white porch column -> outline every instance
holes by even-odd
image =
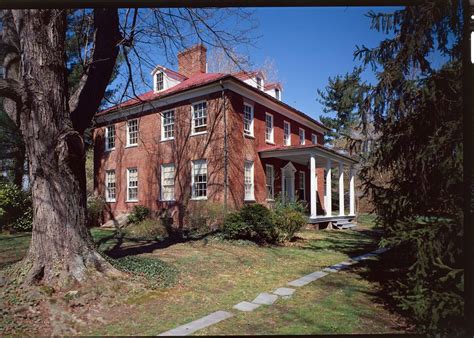
[[[343,162],[339,162],[339,185],[338,183],[339,191],[339,216],[344,216],[344,177],[343,168],[344,170]]]
[[[328,157],[326,165],[326,193],[326,203],[325,207],[326,211],[326,216],[332,216],[332,198],[331,185],[332,187],[331,178],[332,174],[331,165],[331,161]]]
[[[354,216],[355,214],[355,179],[354,174],[355,176],[355,170],[353,165],[351,164],[349,169],[350,187],[349,192],[350,198],[349,211],[349,215]]]
[[[311,212],[310,218],[316,218],[317,214],[317,188],[316,167],[316,158],[314,154],[311,154],[310,161],[310,214]]]

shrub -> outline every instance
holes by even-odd
[[[200,234],[209,232],[217,229],[221,227],[224,221],[225,216],[225,212],[224,207],[222,203],[215,203],[207,201],[198,201],[192,208],[188,209],[187,215],[187,223],[188,227],[192,232]]]
[[[102,216],[105,205],[105,201],[102,197],[96,196],[89,196],[87,200],[87,211],[88,227],[93,227],[100,226],[102,220]]]
[[[30,193],[22,190],[16,185],[9,183],[0,183],[0,230],[8,229],[15,231],[31,231],[32,227],[32,202]]]
[[[141,205],[136,205],[138,206],[134,206],[132,213],[128,216],[128,223],[131,224],[138,223],[146,219],[150,214],[150,209],[146,207]]]
[[[272,212],[273,218],[278,234],[278,241],[282,242],[283,241],[291,240],[294,236],[296,232],[300,230],[307,222],[306,218],[304,214],[305,206],[301,201],[289,202],[282,202],[281,198],[277,198],[274,205]]]
[[[162,220],[149,219],[145,219],[139,222],[131,224],[124,229],[124,233],[125,237],[133,239],[152,240],[159,238],[163,238],[168,236],[168,232],[165,225],[163,224]]]

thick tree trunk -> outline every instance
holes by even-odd
[[[86,226],[86,198],[85,151],[82,135],[73,129],[68,103],[68,92],[65,54],[66,10],[27,10],[14,12],[15,25],[19,28],[22,56],[22,71],[20,75],[24,87],[23,91],[20,127],[24,138],[27,155],[29,159],[34,217],[32,239],[30,247],[24,262],[26,270],[26,282],[42,281],[51,284],[60,284],[70,281],[83,281],[92,274],[103,273],[118,273],[107,261],[99,255],[96,251]]]

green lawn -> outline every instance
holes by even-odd
[[[115,253],[138,253],[142,256],[158,258],[180,270],[178,282],[172,287],[153,289],[138,287],[125,289],[117,287],[115,300],[100,305],[100,321],[91,319],[81,324],[74,324],[75,333],[86,335],[154,335],[199,318],[217,310],[231,311],[234,304],[244,300],[250,301],[262,292],[267,292],[285,286],[287,282],[359,254],[376,249],[377,232],[372,230],[373,223],[369,219],[365,227],[362,221],[358,231],[302,231],[296,240],[284,246],[260,247],[252,244],[228,242],[212,238],[169,245],[157,245],[153,243],[125,241]],[[370,333],[374,332],[385,333],[404,332],[395,325],[397,319],[377,303],[374,293],[379,289],[378,285],[363,278],[364,262],[348,271],[330,275],[297,290],[294,296],[288,300],[279,299],[272,307],[263,306],[252,313],[239,313],[234,317],[207,329],[196,334],[265,334]],[[28,244],[28,236],[0,236],[0,260],[5,264],[20,259]],[[103,230],[93,230],[95,241],[102,239],[101,250],[117,246],[117,240],[107,240],[111,233]]]

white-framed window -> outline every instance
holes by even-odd
[[[161,140],[169,140],[174,138],[174,132],[175,114],[174,110],[169,110],[171,111],[166,111],[162,113],[161,122],[162,120],[162,131]]]
[[[255,200],[254,195],[254,162],[252,161],[245,161],[244,166],[244,188],[245,194],[244,199],[247,200],[251,200],[251,201]]]
[[[304,145],[305,143],[305,130],[301,128],[299,128],[299,133],[300,145]]]
[[[273,115],[269,113],[266,113],[265,118],[265,140],[272,143],[274,142],[273,129]]]
[[[206,100],[201,102],[195,103],[192,106],[192,135],[206,132],[207,124],[207,104]]]
[[[138,172],[137,168],[127,168],[127,201],[138,201]]]
[[[115,202],[116,200],[116,181],[115,170],[107,170],[105,179],[106,185],[106,192],[105,196],[106,202]]]
[[[156,91],[159,91],[164,89],[164,74],[161,72],[157,72],[155,76],[156,76]]]
[[[313,133],[312,134],[312,144],[317,144],[317,135]]]
[[[207,160],[196,160],[192,162],[192,199],[207,199]]]
[[[175,188],[174,184],[175,172],[175,167],[173,163],[165,164],[161,165],[161,201],[174,201],[175,197]]]
[[[5,67],[1,66],[0,67],[0,79],[4,79],[6,78],[6,74]]]
[[[276,88],[275,89],[275,95],[276,99],[281,100],[281,94],[280,89]]]
[[[127,142],[127,146],[133,146],[138,145],[138,119],[134,119],[132,120],[128,120],[127,123],[127,139],[126,137]]]
[[[306,199],[305,194],[305,173],[304,171],[300,171],[299,174],[299,188],[301,191],[301,195],[303,200],[305,200]]]
[[[244,134],[247,135],[253,136],[254,134],[254,110],[253,106],[246,103],[244,103]]]
[[[262,78],[258,77],[256,79],[257,89],[262,90],[263,86],[262,83]]]
[[[284,145],[287,146],[291,145],[291,125],[289,122],[285,121],[284,122]]]
[[[105,128],[105,150],[108,151],[115,149],[115,125],[110,125]]]
[[[274,166],[272,165],[267,164],[265,174],[266,172],[266,184],[267,200],[274,200]]]

